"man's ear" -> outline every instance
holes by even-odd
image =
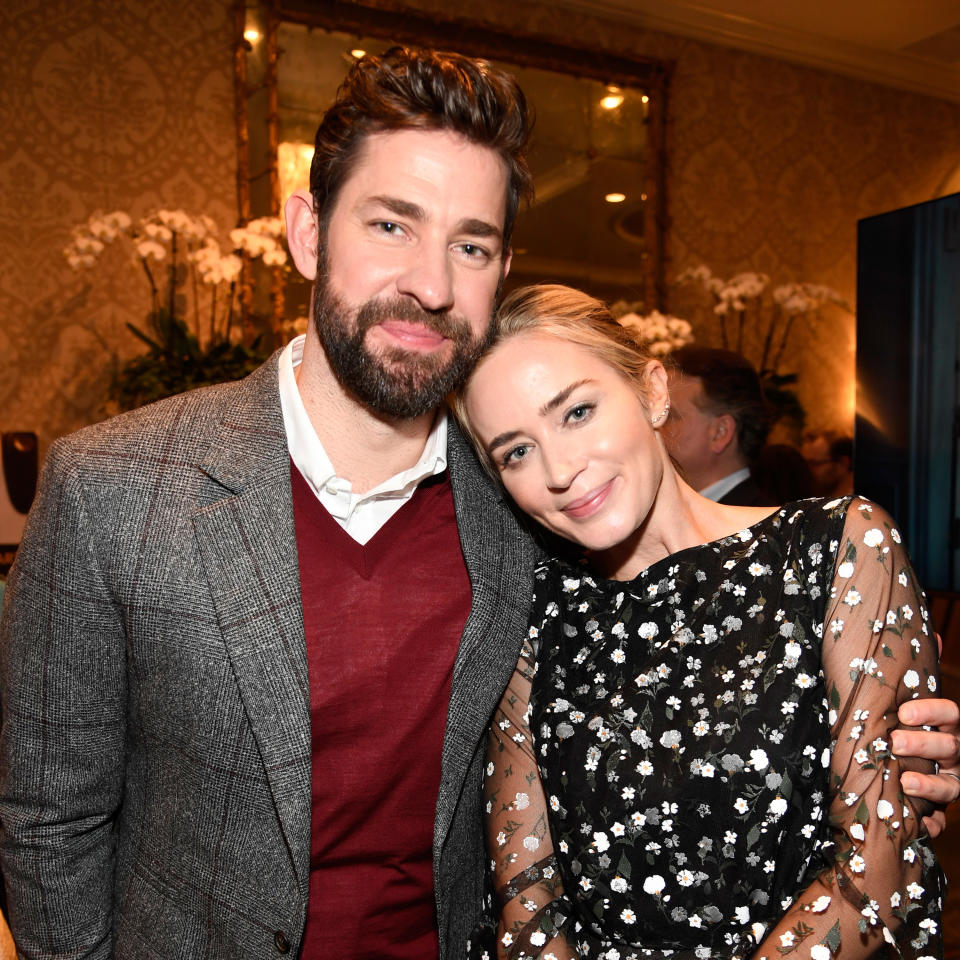
[[[509,272],[512,261],[513,251],[512,247],[508,247],[502,259],[503,266],[502,267],[502,280],[506,279]]]
[[[737,426],[735,418],[730,414],[721,414],[714,418],[710,428],[709,436],[711,453],[722,454],[736,439]]]
[[[307,191],[299,189],[289,197],[285,205],[285,214],[287,230],[287,244],[294,262],[299,272],[308,280],[314,280],[317,272],[319,233],[318,219],[314,211],[312,195]]]

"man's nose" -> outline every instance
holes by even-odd
[[[430,311],[440,311],[450,309],[454,301],[452,264],[445,244],[442,249],[422,243],[417,249],[411,252],[411,258],[397,281],[398,292],[415,298],[424,309]]]

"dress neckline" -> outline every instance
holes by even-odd
[[[739,539],[745,545],[756,540],[763,532],[762,528],[777,525],[797,508],[808,509],[812,506],[827,504],[826,498],[817,497],[785,503],[757,521],[741,529],[706,542],[685,547],[658,560],[642,570],[634,578],[622,580],[607,578],[597,573],[590,567],[585,556],[569,558],[556,557],[551,559],[564,575],[587,576],[598,588],[616,591],[628,591],[637,598],[636,588],[642,588],[642,599],[653,601],[675,588],[668,583],[675,578],[665,572],[671,565],[681,563],[689,554],[705,549],[729,546]],[[663,574],[659,572],[662,567],[666,568]],[[655,588],[651,592],[651,583]]]

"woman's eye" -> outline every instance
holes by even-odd
[[[501,460],[503,466],[508,466],[520,462],[526,455],[529,449],[527,445],[523,444],[519,444],[506,451]]]
[[[579,422],[586,420],[594,408],[594,405],[590,403],[582,403],[576,405],[567,412],[565,419],[566,421]]]

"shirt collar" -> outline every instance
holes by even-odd
[[[736,471],[698,491],[701,496],[714,501],[718,501],[740,483],[748,479],[750,475],[750,470],[748,466]]]
[[[307,414],[296,382],[295,369],[302,361],[305,335],[300,335],[290,342],[281,355],[279,363],[279,392],[289,451],[292,460],[309,485],[331,513],[340,517],[345,507],[349,514],[358,503],[376,498],[408,497],[418,484],[429,477],[443,472],[447,466],[446,453],[448,426],[448,415],[445,409],[439,411],[419,459],[413,466],[387,479],[376,487],[360,495],[353,494],[351,481],[338,476]],[[348,506],[344,502],[345,497],[350,501]]]

